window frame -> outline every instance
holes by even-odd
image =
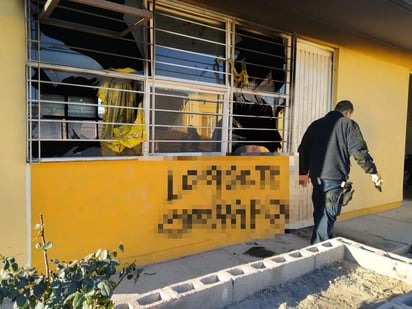
[[[263,27],[225,15],[195,7],[190,5],[161,0],[156,2],[156,9],[152,1],[144,1],[149,12],[156,14],[155,10],[161,10],[189,18],[198,18],[200,22],[224,25],[225,38],[223,62],[231,58],[235,51],[236,32],[237,28],[246,29],[252,33],[275,35],[284,40],[285,56],[285,93],[258,91],[234,87],[234,73],[227,62],[223,67],[224,84],[221,84],[157,75],[155,69],[156,58],[155,53],[155,38],[154,19],[149,19],[147,31],[146,56],[143,60],[143,72],[131,74],[104,70],[95,70],[42,62],[31,58],[31,49],[29,41],[33,40],[31,36],[30,16],[27,17],[27,45],[28,60],[26,65],[27,71],[27,100],[28,104],[27,117],[27,162],[54,161],[99,160],[125,159],[155,156],[193,155],[194,154],[181,152],[157,153],[150,147],[150,143],[155,142],[152,130],[153,124],[149,121],[150,115],[154,112],[151,108],[151,102],[157,92],[150,89],[163,88],[172,88],[187,91],[220,94],[223,98],[223,102],[221,115],[222,119],[222,128],[221,139],[222,147],[220,151],[201,152],[196,154],[201,156],[214,155],[226,156],[232,152],[233,134],[233,95],[237,92],[253,95],[262,95],[285,100],[285,113],[282,131],[282,152],[289,152],[288,145],[290,118],[291,82],[293,57],[291,44],[292,36],[286,33],[282,33],[270,28]],[[145,127],[148,139],[143,142],[141,155],[123,156],[64,157],[42,157],[39,149],[39,156],[34,159],[30,144],[34,141],[32,129],[32,123],[39,120],[33,119],[32,103],[34,99],[29,85],[32,81],[30,73],[34,69],[55,70],[68,73],[89,75],[101,78],[108,78],[121,79],[141,82],[143,89],[142,107],[146,118]],[[26,0],[26,6],[30,1]],[[40,138],[37,143],[41,144]]]

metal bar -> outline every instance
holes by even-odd
[[[142,18],[136,22],[125,30],[120,33],[119,34],[120,37],[123,37],[134,30],[136,28],[142,24],[145,20],[146,19]]]
[[[58,4],[60,0],[47,0],[39,16],[39,19],[42,23],[42,21],[50,16],[50,15],[54,10]]]
[[[82,24],[75,23],[67,21],[63,21],[52,18],[47,18],[42,21],[43,24],[45,24],[53,26],[67,29],[71,30],[84,32],[98,35],[113,38],[119,38],[120,34],[117,32],[112,31],[100,28]]]
[[[135,23],[130,27],[119,33],[96,27],[59,20],[50,18],[50,16],[58,4],[60,0],[48,0],[45,4],[39,18],[41,23],[72,30],[79,30],[79,26],[85,32],[114,38],[123,37],[145,21],[153,17],[153,13],[147,10],[144,10],[103,0],[69,0],[72,2],[85,5],[120,13],[127,15],[138,17],[141,19]]]
[[[37,62],[30,62],[27,64],[32,67],[37,68],[53,70],[72,73],[76,73],[84,75],[100,76],[104,77],[117,78],[129,80],[143,80],[145,77],[137,74],[127,73],[122,73],[114,71],[106,70],[101,71],[81,68],[71,67],[59,65],[49,64],[40,64]]]
[[[147,10],[140,9],[130,6],[120,4],[103,0],[69,0],[72,2],[90,6],[124,14],[139,17],[146,19],[150,19],[153,18],[153,13]]]

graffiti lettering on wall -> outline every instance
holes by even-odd
[[[167,203],[172,206],[179,201],[184,201],[186,196],[190,193],[196,193],[202,196],[209,195],[209,200],[205,200],[201,208],[196,205],[187,205],[184,209],[170,208],[162,218],[162,223],[158,224],[158,232],[167,234],[171,237],[181,237],[195,228],[203,228],[215,230],[219,228],[223,230],[228,229],[256,229],[259,222],[265,222],[268,226],[277,228],[284,224],[287,214],[288,200],[279,198],[281,187],[281,171],[278,165],[256,165],[251,168],[243,169],[234,165],[224,168],[212,164],[205,169],[189,169],[181,171],[169,170],[167,182]]]

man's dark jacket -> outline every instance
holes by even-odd
[[[315,121],[309,126],[304,135],[298,149],[300,160],[300,166],[299,171],[301,175],[305,175],[309,173],[311,179],[319,178],[339,181],[348,179],[350,171],[350,157],[352,155],[362,169],[369,174],[376,174],[377,170],[372,158],[368,151],[367,145],[363,138],[358,124],[354,121],[344,116],[341,112],[335,111],[331,111],[326,116]]]

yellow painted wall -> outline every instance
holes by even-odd
[[[39,214],[43,212],[46,223],[46,237],[54,243],[49,256],[64,259],[78,258],[100,247],[115,248],[120,241],[126,246],[126,258],[144,264],[167,259],[246,240],[252,237],[264,237],[283,230],[284,217],[274,218],[281,211],[269,206],[266,220],[263,213],[256,214],[257,229],[250,228],[250,199],[257,199],[265,206],[268,200],[280,198],[283,202],[288,200],[288,157],[208,157],[184,160],[144,160],[67,162],[34,164],[30,165],[27,182],[31,192],[31,209],[26,215],[25,112],[25,85],[24,66],[25,60],[24,15],[23,1],[0,0],[0,20],[2,44],[0,48],[2,111],[0,115],[0,138],[4,144],[0,157],[0,211],[1,215],[0,234],[0,254],[16,256],[22,263],[30,259],[27,249],[29,231],[26,222],[28,216],[31,226],[38,222]],[[358,213],[368,208],[378,209],[382,205],[394,205],[402,200],[402,180],[409,73],[408,69],[341,47],[337,61],[335,99],[351,99],[355,105],[354,119],[359,123],[372,154],[384,179],[383,193],[375,191],[369,178],[354,162],[351,176],[356,190],[353,202],[344,209],[344,214]],[[210,166],[215,165],[227,171],[233,166],[238,170],[250,170],[252,178],[259,183],[255,164],[281,166],[280,189],[255,186],[231,190],[215,190],[201,179],[202,184],[193,190],[182,190],[182,180],[189,170],[204,171]],[[222,215],[216,216],[219,199],[229,203],[239,210],[234,226],[222,227]],[[173,185],[172,195],[176,193],[182,198],[167,201],[168,171],[173,171]],[[243,230],[239,222],[244,201],[249,201],[246,226]],[[33,265],[41,265],[41,254],[33,248]],[[271,215],[279,225],[270,225]],[[193,224],[181,225],[190,217]]]
[[[283,233],[289,197],[289,157],[267,156],[257,157],[241,156],[237,157],[219,157],[187,158],[168,160],[139,160],[45,163],[32,165],[32,225],[39,223],[39,215],[43,214],[46,226],[46,238],[55,244],[49,252],[49,257],[64,260],[78,259],[99,248],[116,249],[120,241],[125,247],[124,261],[134,260],[141,264],[152,263],[257,238],[271,237],[275,234]],[[41,252],[33,249],[33,265],[41,265]]]
[[[26,214],[25,149],[25,45],[23,1],[9,0],[0,0],[0,27],[1,31],[0,60],[1,71],[0,76],[1,109],[0,116],[0,139],[2,143],[2,149],[0,154],[0,254],[17,257],[19,262],[23,264],[27,262],[27,241]]]
[[[412,70],[411,73],[409,77],[409,86],[408,105],[408,113],[406,119],[407,127],[405,149],[406,149],[406,153],[412,155]]]
[[[402,189],[406,123],[408,100],[409,69],[386,62],[343,48],[339,52],[337,61],[336,100],[349,99],[354,103],[354,110],[353,118],[359,124],[370,151],[384,180],[382,193],[375,190],[369,176],[365,174],[355,161],[352,161],[352,170],[351,175],[356,191],[353,201],[343,211],[349,212],[359,209],[373,207],[380,205],[398,203],[402,200]]]

